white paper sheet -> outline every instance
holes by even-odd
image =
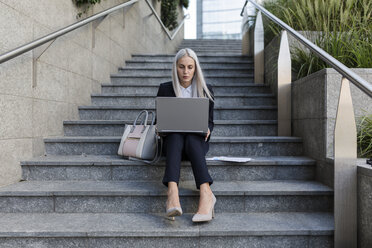
[[[214,157],[206,158],[206,160],[213,161],[221,161],[234,162],[238,162],[242,163],[247,162],[251,160],[251,158],[247,157],[230,157],[221,156],[217,157]]]

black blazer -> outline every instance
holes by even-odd
[[[160,84],[157,95],[159,97],[176,97],[175,92],[174,93],[172,82],[168,82]],[[211,133],[214,127],[213,117],[214,103],[213,101],[209,100],[209,113],[208,126]],[[212,95],[213,97],[214,95],[212,88],[208,83],[207,86]],[[209,135],[208,140],[209,142],[210,137]]]

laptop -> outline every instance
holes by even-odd
[[[209,98],[190,98],[168,97],[156,97],[156,113],[157,121],[156,128],[159,133],[163,133],[180,132],[191,133],[206,134],[208,130],[209,102]]]

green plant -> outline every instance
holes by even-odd
[[[180,0],[180,4],[185,8],[187,9],[189,6],[189,0]]]
[[[92,6],[101,2],[101,0],[72,0],[78,8],[83,7],[83,11],[78,13],[77,16],[77,18],[79,18],[88,11],[88,9]]]
[[[171,30],[175,29],[178,25],[177,18],[178,18],[178,14],[177,10],[178,4],[186,8],[188,8],[189,4],[189,0],[181,0],[177,1],[173,0],[158,0],[159,2],[161,1],[161,19],[165,26],[170,30]]]
[[[266,8],[296,30],[305,31],[316,31],[311,34],[317,45],[347,66],[353,68],[372,68],[372,23],[370,20],[372,16],[372,1],[368,0],[277,0],[275,1],[265,1]],[[293,61],[293,70],[301,77],[308,75],[316,71],[328,67],[325,63],[314,54],[299,48],[294,48]],[[272,23],[265,21],[265,42],[267,43],[276,35],[280,33],[280,28]]]
[[[178,16],[177,9],[178,6],[177,1],[171,0],[158,0],[161,1],[161,19],[165,26],[170,30],[172,30],[176,28],[178,24],[177,19]]]
[[[372,115],[368,115],[361,118],[359,123],[357,126],[358,133],[357,137],[358,151],[358,157],[368,158],[372,157]]]

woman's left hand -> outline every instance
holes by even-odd
[[[207,134],[205,140],[206,142],[210,134],[210,129],[208,128]]]

